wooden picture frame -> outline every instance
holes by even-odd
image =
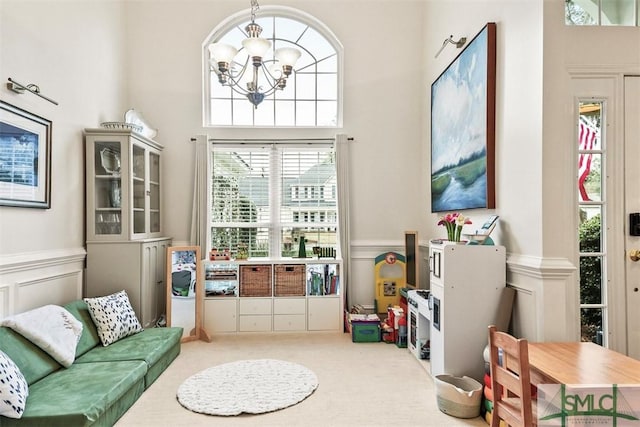
[[[431,85],[431,212],[440,212],[479,208],[495,208],[495,103],[496,81],[496,23],[488,23],[484,27]]]
[[[51,205],[51,148],[52,122],[46,119],[0,100],[0,206],[10,206],[49,209]]]

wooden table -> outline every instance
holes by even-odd
[[[565,384],[640,384],[640,361],[614,351],[589,342],[530,342],[528,346],[531,377],[532,384],[554,383]]]

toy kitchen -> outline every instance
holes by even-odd
[[[407,290],[408,319],[408,347],[411,353],[417,358],[421,360],[426,360],[430,359],[430,323],[433,315],[438,318],[438,307],[434,307],[429,290],[413,289],[415,290]],[[435,308],[433,314],[431,308]]]

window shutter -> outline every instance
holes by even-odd
[[[230,248],[233,254],[239,243],[248,246],[250,257],[281,257],[298,256],[299,239],[304,236],[306,243],[307,255],[311,257],[314,246],[336,248],[337,206],[335,153],[330,146],[312,147],[282,144],[274,144],[269,147],[214,147],[213,154],[212,199],[212,245],[217,248]]]

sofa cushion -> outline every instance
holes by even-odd
[[[121,362],[100,362],[79,364],[75,363],[69,368],[59,370],[30,386],[30,393],[22,419],[14,424],[18,426],[23,425],[45,426],[49,427],[64,426],[112,425],[135,401],[144,392],[144,375],[147,367],[143,361],[123,361]],[[10,419],[2,419],[3,427],[14,425]]]
[[[75,300],[63,306],[81,322],[83,327],[82,334],[76,348],[76,359],[101,343],[96,327],[91,317],[86,303],[81,300]]]
[[[24,411],[28,393],[28,384],[19,369],[15,364],[4,352],[0,351],[0,414],[10,418],[21,418]]]
[[[44,377],[62,368],[56,361],[38,347],[16,332],[7,327],[0,327],[0,348],[18,367],[30,386],[34,383]]]
[[[136,333],[143,330],[130,303],[126,291],[122,290],[113,294],[101,297],[91,298],[84,298],[96,327],[103,346],[107,346],[125,337]]]
[[[175,358],[180,353],[180,342],[183,332],[183,328],[177,327],[153,328],[146,329],[137,334],[122,339],[106,347],[99,346],[80,357],[76,359],[76,363],[89,363],[99,361],[117,361],[136,360],[143,361],[149,366],[145,381],[145,387],[149,386]]]

